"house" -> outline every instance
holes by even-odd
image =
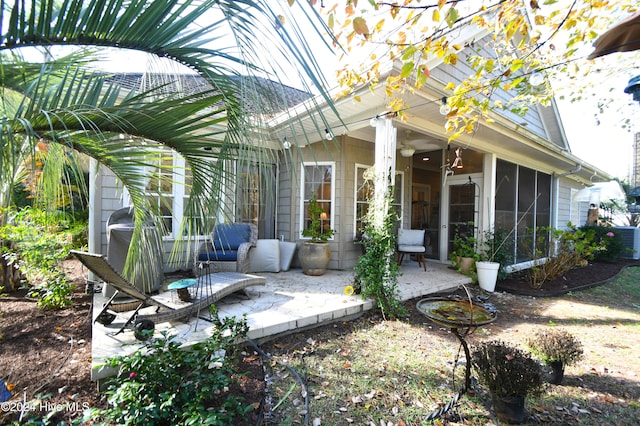
[[[325,210],[324,225],[336,231],[330,242],[332,253],[329,269],[351,269],[362,251],[355,241],[361,232],[371,187],[367,177],[376,160],[376,146],[385,148],[395,169],[395,206],[400,216],[399,227],[426,229],[427,258],[437,262],[448,262],[455,232],[463,226],[479,235],[493,227],[513,230],[515,269],[530,266],[534,254],[535,227],[565,228],[568,222],[582,225],[587,219],[588,203],[573,202],[573,194],[597,180],[611,180],[610,176],[572,154],[555,103],[546,106],[530,105],[522,116],[502,111],[492,111],[493,125],[480,123],[473,134],[466,134],[449,144],[443,127],[446,118],[440,113],[446,82],[459,80],[472,71],[461,58],[456,66],[431,63],[431,76],[422,89],[406,95],[406,121],[385,113],[386,97],[383,90],[371,92],[367,86],[357,89],[354,96],[336,101],[337,116],[318,117],[308,105],[324,104],[324,99],[294,92],[284,104],[275,105],[263,121],[264,131],[268,137],[272,155],[240,168],[233,164],[226,165],[235,185],[222,194],[230,200],[226,217],[238,222],[253,222],[259,227],[259,238],[299,241],[306,214],[305,204],[314,193]],[[94,164],[91,194],[90,251],[106,253],[106,223],[111,213],[128,204],[127,195],[109,171]],[[164,241],[167,254],[176,238],[183,201],[187,194],[181,182],[185,177],[177,176],[166,194],[173,206],[166,209],[165,222],[169,231]],[[385,139],[371,125],[383,119],[391,131]],[[508,99],[507,93],[498,91],[493,95]],[[183,165],[177,157],[174,164],[178,169]],[[390,66],[389,76],[400,71]],[[185,265],[165,265],[169,270]]]

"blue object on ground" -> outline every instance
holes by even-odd
[[[197,284],[197,279],[189,278],[187,279],[183,279],[173,282],[168,285],[168,289],[174,290],[175,289],[180,289],[187,288],[196,284]]]
[[[12,396],[11,392],[7,389],[5,382],[1,379],[0,380],[0,402],[4,402],[9,400]]]

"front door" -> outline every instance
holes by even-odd
[[[449,176],[446,181],[443,193],[445,198],[443,204],[444,207],[442,228],[440,244],[440,256],[442,261],[447,261],[453,248],[453,242],[456,232],[473,235],[477,238],[478,237],[476,233],[479,219],[480,182],[482,174],[470,174],[472,175]]]

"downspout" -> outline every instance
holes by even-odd
[[[563,177],[580,172],[582,168],[582,164],[578,164],[576,168],[576,169],[563,173],[557,176],[559,178]]]
[[[555,182],[553,188],[554,193],[553,198],[554,207],[552,210],[553,217],[552,220],[552,227],[555,229],[559,229],[558,224],[558,217],[559,195],[559,186],[560,178],[568,176],[580,172],[582,168],[582,163],[578,164],[575,169],[574,169],[558,175],[556,175]]]

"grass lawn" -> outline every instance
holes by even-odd
[[[272,409],[264,424],[290,425],[307,423],[317,425],[406,425],[433,424],[425,417],[450,401],[464,381],[465,357],[458,340],[448,329],[432,323],[415,309],[416,300],[406,303],[411,315],[403,321],[386,321],[372,313],[347,323],[338,323],[284,337],[262,346],[276,359],[267,369],[268,403]],[[553,298],[535,298],[495,292],[489,300],[498,310],[498,321],[478,329],[466,338],[471,346],[481,341],[499,339],[526,350],[526,341],[535,331],[549,327],[562,327],[577,337],[584,347],[585,356],[578,364],[567,367],[562,385],[546,385],[543,395],[527,400],[528,424],[635,425],[640,417],[640,363],[637,353],[640,340],[640,268],[626,268],[614,281],[598,287]],[[474,379],[474,385],[437,424],[485,425],[498,423],[494,416],[488,391]],[[292,367],[304,384],[304,389],[293,373],[282,365]],[[470,287],[472,294],[483,294],[477,287]]]

